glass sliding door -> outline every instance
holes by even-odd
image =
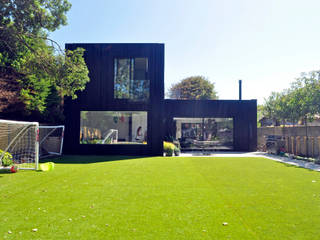
[[[174,122],[176,131],[175,139],[179,140],[182,150],[233,150],[233,118],[174,118]]]

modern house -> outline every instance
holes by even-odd
[[[66,100],[65,105],[66,126],[65,139],[65,152],[83,154],[116,154],[139,155],[163,155],[163,139],[174,139],[179,140],[183,150],[197,150],[201,149],[216,150],[255,151],[257,144],[256,100],[184,100],[164,99],[164,44],[75,44],[66,44],[66,49],[72,50],[78,47],[86,49],[84,57],[88,67],[90,80],[85,90],[79,93],[76,100]]]

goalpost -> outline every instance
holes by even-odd
[[[19,166],[20,169],[38,169],[39,159],[39,122],[28,122],[5,120],[0,120],[0,149],[3,151],[0,155],[0,166],[3,166],[3,158],[7,152],[12,155],[14,164]]]
[[[52,156],[58,156],[62,154],[63,141],[64,137],[64,125],[59,125],[57,126],[39,126],[39,154],[40,158],[42,158]]]

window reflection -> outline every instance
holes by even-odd
[[[215,150],[233,150],[233,118],[174,118],[176,133],[176,139],[179,140],[182,150],[196,150],[200,149]]]
[[[150,83],[148,76],[148,58],[115,58],[114,63],[114,97],[117,99],[128,99],[134,101],[145,101],[149,99],[149,95]]]
[[[81,116],[80,123],[80,143],[83,144],[147,144],[147,112],[137,111],[81,111],[80,116]]]

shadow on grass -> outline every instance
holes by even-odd
[[[8,174],[13,174],[9,171],[11,170],[5,169],[0,169],[0,173],[0,177],[3,177],[1,175]]]
[[[0,178],[4,176],[1,175],[13,174],[15,174],[11,172],[10,168],[0,168]]]
[[[57,164],[86,164],[102,162],[122,161],[123,160],[131,160],[141,158],[146,158],[150,156],[116,156],[96,155],[63,155],[65,156],[54,158],[48,158],[42,159],[41,158],[40,163],[51,162],[53,162]]]

